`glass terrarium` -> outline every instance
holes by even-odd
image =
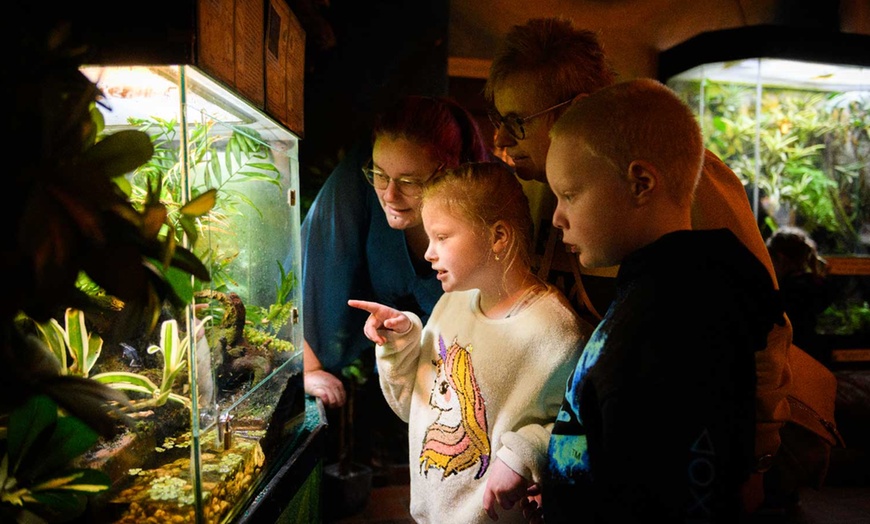
[[[835,298],[819,318],[816,331],[827,339],[828,351],[844,348],[864,351],[841,352],[839,359],[870,360],[870,170],[870,63],[846,64],[847,51],[829,61],[782,56],[787,43],[776,46],[757,45],[760,55],[743,55],[732,59],[698,60],[666,73],[662,79],[696,110],[704,134],[706,146],[734,170],[743,182],[764,238],[782,226],[797,226],[809,232],[828,265],[829,279],[836,289]],[[728,42],[740,41],[731,37],[714,46],[712,38],[694,49],[723,57],[728,51]],[[670,60],[676,56],[685,58],[685,48],[664,57],[665,68],[675,68]]]
[[[209,270],[210,282],[188,277],[192,303],[181,310],[165,308],[154,334],[116,344],[101,344],[97,330],[80,312],[69,310],[56,326],[63,334],[77,328],[89,366],[85,375],[121,390],[132,400],[126,411],[137,423],[111,442],[102,441],[82,458],[81,467],[101,470],[111,476],[112,488],[98,497],[99,509],[91,518],[100,522],[229,522],[252,496],[268,470],[294,438],[305,417],[302,371],[299,274],[298,137],[192,66],[83,67],[82,71],[106,95],[100,109],[106,135],[133,128],[148,133],[155,151],[151,160],[126,176],[121,186],[135,205],[144,207],[157,195],[168,211],[160,231],[194,253]]]

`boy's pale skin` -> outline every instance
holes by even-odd
[[[546,180],[558,199],[552,222],[554,226],[562,230],[563,240],[567,248],[578,256],[580,265],[591,268],[616,266],[620,264],[626,255],[653,242],[663,235],[674,231],[691,229],[690,208],[677,206],[668,196],[663,185],[665,181],[655,166],[643,161],[632,161],[625,173],[621,173],[611,161],[592,152],[583,137],[557,136],[551,139],[546,161]],[[542,524],[540,487],[534,486],[522,501],[523,512],[530,523]]]
[[[675,231],[692,229],[691,206],[679,206],[667,193],[667,178],[653,165],[645,161],[633,160],[622,174],[610,160],[597,155],[592,151],[584,137],[563,134],[552,137],[546,161],[547,182],[557,197],[557,205],[553,217],[553,225],[562,230],[563,240],[569,250],[577,255],[581,265],[588,267],[618,266],[627,255],[655,241],[662,236]],[[762,476],[756,473],[741,487],[744,506],[750,513],[759,507],[762,501]],[[527,498],[523,502],[524,513],[530,522],[540,524],[540,499]]]
[[[439,166],[437,158],[426,148],[406,139],[379,135],[374,142],[372,155],[374,167],[394,179],[410,179],[425,182]],[[422,218],[420,213],[421,201],[420,197],[406,196],[400,192],[396,183],[391,182],[385,190],[374,188],[390,227],[404,231],[413,256],[422,258],[427,245],[427,238],[422,225]],[[304,340],[305,388],[307,393],[321,398],[327,408],[340,407],[345,403],[346,393],[340,379],[322,369],[321,364],[315,353],[308,343]]]
[[[429,242],[425,257],[437,272],[444,292],[480,289],[480,309],[489,318],[503,318],[510,310],[516,300],[525,292],[534,276],[520,264],[512,264],[506,273],[504,260],[496,260],[495,255],[503,257],[510,242],[511,231],[500,221],[491,226],[487,235],[482,235],[465,219],[451,214],[441,201],[427,202],[422,211],[423,223]],[[526,496],[528,481],[496,458],[489,469],[483,507],[491,519],[497,520],[496,503],[508,510]],[[385,344],[393,334],[403,334],[412,328],[408,317],[400,311],[376,302],[349,300],[347,305],[370,312],[364,328],[365,335],[379,346]]]
[[[562,230],[564,242],[570,251],[577,254],[580,264],[589,267],[606,267],[620,264],[626,255],[653,242],[663,235],[674,231],[691,229],[690,207],[680,206],[666,194],[666,180],[654,165],[638,160],[632,161],[625,173],[621,173],[608,159],[595,155],[582,137],[557,136],[552,139],[546,162],[547,181],[558,199],[552,225]]]

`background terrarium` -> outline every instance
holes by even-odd
[[[115,492],[106,497],[109,505],[124,509],[118,522],[134,522],[152,517],[179,515],[192,522],[198,502],[207,522],[218,522],[248,495],[267,457],[305,413],[301,389],[302,358],[300,348],[298,268],[298,207],[291,201],[298,185],[298,138],[191,66],[83,67],[83,71],[105,94],[103,115],[106,134],[132,128],[147,133],[154,147],[154,157],[125,178],[132,203],[143,208],[157,195],[168,211],[161,233],[190,248],[209,270],[210,281],[192,281],[194,303],[183,318],[161,318],[156,338],[124,341],[111,354],[106,347],[88,372],[91,378],[127,392],[139,427],[86,457],[118,477]],[[279,427],[276,443],[263,440],[272,425]],[[277,412],[284,391],[289,397]]]
[[[208,1],[172,2],[142,20],[109,28],[82,13],[44,33],[22,30],[21,39],[44,38],[34,56],[22,55],[21,77],[11,85],[10,100],[19,100],[20,132],[34,131],[32,146],[13,167],[21,204],[13,208],[16,224],[4,258],[13,293],[3,315],[16,325],[7,329],[3,347],[3,408],[0,417],[0,521],[35,522],[228,522],[248,519],[279,478],[299,454],[309,421],[303,394],[298,186],[298,152],[301,128],[301,65],[304,36],[285,2],[246,3],[233,20]],[[244,64],[228,61],[221,45],[248,46]],[[72,34],[84,38],[91,52],[58,45]],[[311,469],[294,473],[297,490]],[[294,496],[284,491],[282,505]]]
[[[707,147],[725,161],[742,180],[765,239],[778,227],[797,225],[810,233],[828,264],[829,277],[836,289],[836,299],[820,317],[817,330],[829,346],[833,359],[870,361],[870,58],[866,54],[868,39],[862,35],[831,35],[769,27],[758,27],[704,34],[661,54],[660,77],[695,109],[701,123]]]

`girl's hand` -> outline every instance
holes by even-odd
[[[356,300],[349,300],[348,305],[355,308],[361,309],[370,313],[364,328],[364,332],[367,338],[378,345],[384,345],[387,341],[391,333],[400,334],[407,333],[411,328],[411,322],[409,318],[400,311],[375,302]]]

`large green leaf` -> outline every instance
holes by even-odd
[[[187,249],[179,246],[175,249],[171,263],[172,267],[184,271],[202,281],[210,281],[209,271],[203,263],[194,253]]]
[[[74,308],[67,308],[65,316],[66,324],[65,339],[74,363],[70,367],[70,373],[87,378],[90,371],[101,354],[103,341],[99,335],[89,333],[87,329],[84,312]]]
[[[31,447],[45,430],[57,421],[57,408],[55,404],[47,395],[36,395],[28,398],[26,402],[11,412],[9,418],[9,422],[7,430],[8,452],[10,458],[9,471],[12,476],[16,473],[20,464],[31,451]]]
[[[34,322],[33,324],[39,336],[46,344],[57,358],[61,366],[61,369],[64,374],[68,374],[68,354],[64,337],[64,330],[56,319],[52,318],[46,323],[41,324]]]
[[[48,509],[48,513],[53,516],[53,520],[60,521],[67,521],[82,514],[86,508],[87,500],[83,495],[72,492],[65,492],[53,490],[42,492],[34,492],[30,494],[35,502],[43,507],[41,513],[45,513]]]
[[[45,450],[32,450],[40,454],[39,460],[33,462],[32,477],[38,479],[43,479],[50,475],[56,475],[56,472],[66,468],[71,461],[94,446],[98,439],[97,433],[82,421],[74,417],[64,416],[58,418]]]
[[[209,189],[191,200],[180,208],[179,212],[183,215],[197,217],[205,215],[214,208],[216,201],[217,193],[217,189]]]
[[[85,152],[82,158],[84,166],[95,174],[99,174],[108,178],[115,178],[131,171],[144,164],[153,156],[154,150],[150,139],[146,133],[136,130],[123,130],[106,137]]]
[[[63,472],[63,474],[40,483],[32,487],[31,491],[36,492],[48,493],[53,491],[64,492],[76,491],[82,493],[97,493],[106,490],[111,484],[111,479],[107,474],[99,470],[91,469],[71,469]]]
[[[190,273],[184,270],[171,266],[167,268],[163,268],[160,272],[162,278],[171,289],[176,297],[185,304],[191,303],[193,296],[193,284],[190,277]]]
[[[152,381],[144,375],[129,372],[116,371],[97,374],[92,377],[95,380],[115,388],[122,389],[128,389],[149,394],[152,394],[160,388]]]

